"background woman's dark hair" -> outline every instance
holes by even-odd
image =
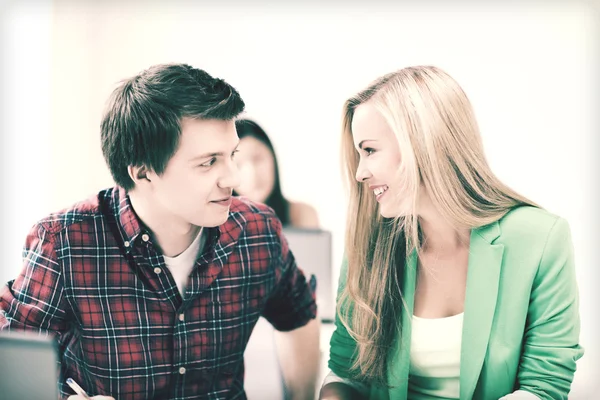
[[[290,206],[288,201],[283,195],[281,189],[277,158],[272,144],[266,132],[254,121],[247,119],[240,119],[236,121],[237,134],[240,140],[246,137],[252,137],[265,144],[272,154],[274,162],[274,185],[272,191],[264,203],[272,208],[284,226],[290,224]]]
[[[133,77],[125,80],[113,92],[109,99],[101,124],[101,138],[103,154],[116,184],[129,191],[135,186],[128,173],[128,166],[146,167],[159,174],[163,173],[169,160],[177,150],[181,133],[181,119],[186,118],[232,120],[244,111],[245,105],[238,92],[230,85],[221,79],[215,78],[204,71],[185,64],[162,64],[153,66]]]

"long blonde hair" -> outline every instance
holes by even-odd
[[[398,174],[402,176],[403,192],[409,197],[415,210],[421,185],[426,189],[434,205],[444,218],[457,228],[473,228],[483,226],[498,220],[513,208],[523,205],[537,206],[502,183],[492,172],[485,158],[481,138],[472,107],[465,93],[454,79],[438,68],[430,66],[418,66],[402,69],[382,77],[345,102],[342,126],[342,163],[350,195],[345,243],[348,271],[338,306],[340,320],[357,343],[357,352],[352,371],[357,378],[376,383],[386,384],[387,355],[398,337],[403,301],[401,290],[406,256],[415,251],[419,254],[421,243],[418,220],[414,213],[391,219],[382,218],[374,197],[366,183],[356,181],[355,176],[359,162],[359,155],[354,146],[351,127],[355,108],[366,102],[372,104],[383,116],[398,140],[402,162]]]

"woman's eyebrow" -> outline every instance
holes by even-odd
[[[366,142],[373,141],[377,141],[374,139],[366,139],[364,140],[363,140],[359,143],[358,147],[362,150],[365,143]]]

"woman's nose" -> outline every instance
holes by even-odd
[[[357,170],[356,175],[355,177],[358,182],[363,182],[372,176],[372,175],[368,169],[364,166],[362,162],[358,166]]]

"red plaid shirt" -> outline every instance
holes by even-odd
[[[253,328],[261,314],[279,330],[290,330],[304,325],[316,315],[315,293],[297,265],[282,235],[280,222],[269,208],[234,197],[227,223],[209,230],[204,250],[197,260],[188,280],[185,299],[181,297],[176,284],[159,251],[135,214],[124,189],[116,188],[103,191],[89,200],[44,219],[33,227],[26,240],[24,251],[24,268],[18,277],[0,289],[0,328],[56,333],[61,351],[60,393],[65,397],[73,393],[64,381],[69,375],[91,394],[111,395],[117,399],[245,399],[243,354]]]

